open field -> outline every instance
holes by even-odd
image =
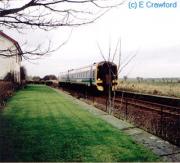
[[[119,80],[118,83],[118,89],[126,91],[130,91],[134,92],[145,93],[149,94],[158,95],[167,96],[176,97],[180,98],[180,84],[179,82],[171,81],[165,81],[152,79],[140,81],[138,81],[135,79],[133,80],[130,79],[126,80]]]
[[[10,99],[5,109],[0,111],[0,161],[158,161],[159,158],[143,147],[137,144],[124,134],[104,121],[91,114],[87,111],[83,109],[78,105],[69,100],[62,95],[49,88],[46,86],[36,86],[30,85],[25,89],[17,92],[15,96]]]

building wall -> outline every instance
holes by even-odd
[[[15,81],[20,82],[20,57],[18,55],[11,57],[5,57],[0,55],[0,79],[2,80],[9,72],[14,73],[15,77]],[[17,55],[18,53],[18,51],[16,47],[13,43],[14,42],[12,42],[6,38],[0,35],[0,51],[3,50],[10,48],[11,50],[12,51],[16,53]],[[6,55],[11,55],[11,53],[9,52],[5,52]]]

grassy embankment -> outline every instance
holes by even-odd
[[[171,82],[153,81],[149,80],[145,81],[137,82],[139,81],[133,80],[129,80],[125,81],[123,80],[119,80],[118,85],[118,89],[128,91],[143,93],[157,95],[168,96],[172,97],[176,97],[180,98],[180,83],[175,82]]]
[[[117,129],[91,114],[87,111],[83,109],[78,105],[66,98],[64,96],[45,86],[35,86],[31,85],[25,89],[17,92],[15,96],[10,99],[5,109],[0,111],[0,161],[157,161],[159,158],[141,146],[136,144],[132,140]]]

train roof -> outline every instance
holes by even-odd
[[[100,65],[109,64],[117,66],[116,65],[116,64],[112,62],[108,61],[103,61],[96,64]]]
[[[108,61],[103,61],[99,62],[96,63],[95,61],[93,64],[85,66],[78,68],[68,70],[64,72],[59,73],[62,74],[66,74],[68,72],[72,72],[85,69],[90,67],[93,66],[97,66],[95,65],[100,66],[108,63],[115,66],[116,66],[116,64],[112,62]]]

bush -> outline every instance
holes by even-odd
[[[10,73],[7,73],[3,80],[6,81],[10,82],[14,82],[14,78],[15,78],[13,73],[9,72]]]
[[[27,77],[27,72],[25,68],[26,67],[21,66],[20,69],[20,73],[21,81],[25,81]]]
[[[46,81],[46,85],[51,86],[53,85],[53,82],[51,81]]]
[[[44,76],[43,80],[47,81],[50,80],[57,80],[57,77],[54,75],[48,75]]]
[[[154,95],[158,95],[159,91],[155,89],[154,88],[153,93]]]
[[[18,86],[17,85],[12,83],[13,82],[4,81],[0,81],[0,107],[1,109],[3,105],[4,106],[7,100],[10,96],[12,96],[13,93],[16,88],[17,90]]]
[[[41,79],[39,76],[35,76],[31,79],[34,81],[40,81]]]

